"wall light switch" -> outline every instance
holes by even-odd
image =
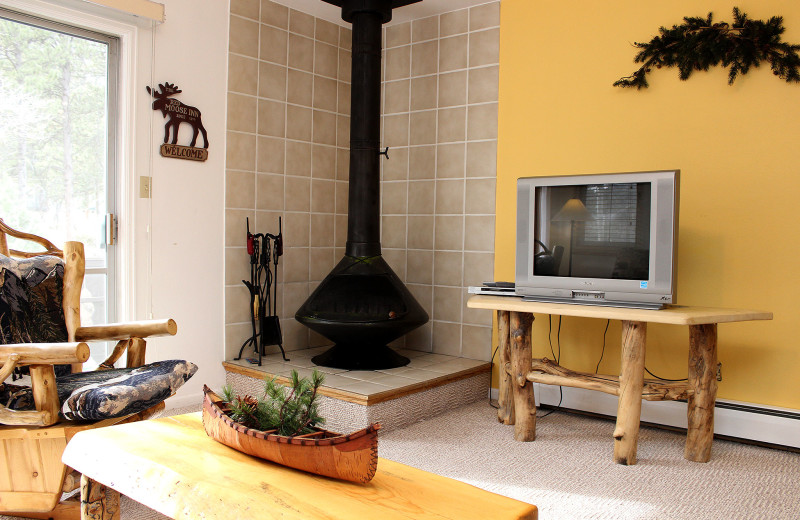
[[[152,193],[151,192],[151,187],[152,177],[148,176],[140,176],[140,189],[139,198],[151,198]]]

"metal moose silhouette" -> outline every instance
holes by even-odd
[[[202,123],[200,111],[195,107],[189,106],[176,99],[169,97],[182,92],[175,84],[159,84],[160,91],[146,87],[147,92],[155,98],[152,106],[153,110],[160,110],[166,119],[165,127],[164,144],[169,142],[170,128],[172,128],[172,145],[177,143],[179,125],[184,122],[190,124],[193,129],[193,135],[190,146],[195,148],[198,134],[202,133],[204,144],[203,148],[208,148],[209,144],[206,131]]]

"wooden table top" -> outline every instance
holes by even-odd
[[[467,306],[472,308],[582,317],[683,325],[693,325],[760,320],[770,320],[774,317],[771,312],[752,310],[685,306],[670,306],[664,309],[656,310],[597,306],[593,305],[566,304],[524,301],[519,297],[507,296],[475,295],[469,298]]]
[[[377,518],[383,520],[406,519],[537,519],[536,506],[488,492],[464,483],[380,458],[375,478],[368,484],[351,483],[313,475],[248,456],[210,439],[203,430],[200,412],[116,426],[78,433],[67,446],[62,461],[90,478],[172,518],[245,519],[358,519]]]

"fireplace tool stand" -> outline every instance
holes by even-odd
[[[250,234],[249,219],[247,219],[247,251],[250,257],[250,281],[242,280],[250,294],[250,313],[252,328],[252,336],[244,342],[235,360],[241,359],[242,353],[247,346],[252,344],[258,355],[258,365],[262,366],[262,357],[266,352],[266,346],[275,345],[279,347],[284,360],[289,362],[282,345],[282,336],[279,318],[277,314],[277,278],[279,257],[283,254],[282,231],[281,219],[279,218],[279,235],[268,234]]]

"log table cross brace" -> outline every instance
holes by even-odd
[[[687,400],[688,428],[684,456],[688,461],[703,462],[710,460],[714,426],[714,407],[717,389],[716,371],[717,363],[717,323],[772,319],[772,313],[759,311],[675,306],[660,311],[532,302],[513,297],[477,295],[470,298],[467,307],[495,310],[497,314],[499,360],[498,421],[514,427],[514,439],[520,441],[535,440],[536,416],[533,383],[574,387],[616,395],[619,399],[614,439],[613,459],[620,464],[631,465],[636,463],[642,400]],[[569,370],[545,358],[532,359],[531,330],[535,313],[622,320],[621,372],[619,376],[593,374]],[[688,381],[676,382],[644,378],[647,322],[689,326]]]

